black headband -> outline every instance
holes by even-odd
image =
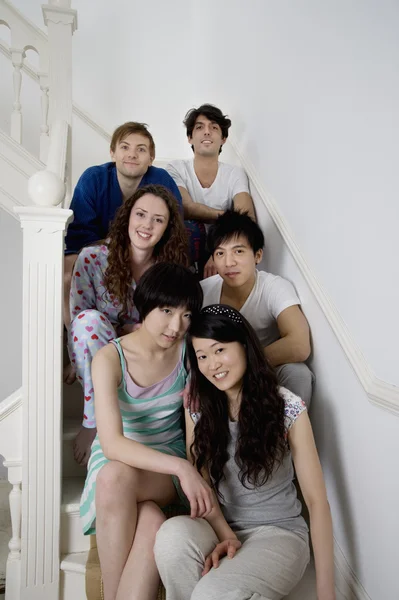
[[[240,324],[244,323],[239,313],[233,309],[225,305],[214,304],[206,307],[202,309],[201,314],[207,314],[222,315],[226,316],[235,322]]]

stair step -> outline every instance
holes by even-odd
[[[63,477],[85,477],[87,471],[86,466],[81,466],[74,460],[73,447],[74,440],[79,430],[81,424],[81,420],[76,418],[64,418],[63,437],[63,472],[62,470]]]
[[[90,547],[90,537],[83,535],[81,524],[79,509],[80,499],[84,484],[84,477],[68,477],[63,479],[62,499],[61,508],[61,554],[79,553],[87,551]]]
[[[87,573],[86,572],[86,565],[88,557],[88,551],[82,552],[65,554],[61,556],[61,562],[60,567],[62,571],[67,572],[83,574]]]
[[[78,553],[70,553],[63,556],[61,558],[61,600],[69,600],[73,598],[85,598],[85,581],[86,565],[88,557],[88,552],[80,552]],[[316,600],[316,588],[314,564],[312,560],[306,570],[303,578],[295,588],[286,598],[286,600]],[[337,589],[337,600],[344,600],[344,596],[340,594]]]
[[[60,567],[61,571],[60,586],[60,600],[64,600],[81,599],[86,598],[85,581],[86,564],[88,556],[88,551],[83,552],[69,553],[61,556],[61,563]]]

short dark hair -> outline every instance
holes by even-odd
[[[199,107],[190,109],[186,114],[183,122],[186,128],[187,136],[191,138],[198,116],[203,115],[211,121],[217,123],[221,129],[223,139],[227,139],[228,135],[228,130],[231,125],[231,120],[225,115],[222,112],[219,108],[211,104],[204,104]],[[219,153],[221,152],[222,148],[221,146]]]
[[[188,268],[178,264],[168,263],[157,263],[149,268],[141,277],[133,295],[133,302],[138,311],[142,322],[150,312],[158,307],[181,307],[186,306],[191,311],[194,316],[199,313],[203,300],[203,294],[201,286],[197,278]]]
[[[112,152],[115,152],[116,146],[117,144],[131,134],[137,134],[147,138],[149,142],[150,157],[155,158],[155,145],[154,140],[145,123],[133,122],[126,122],[118,127],[113,133],[110,144],[110,148]]]
[[[212,256],[216,249],[224,242],[242,235],[245,236],[255,255],[258,250],[263,249],[265,241],[263,233],[258,224],[249,216],[248,212],[242,212],[230,209],[219,216],[215,222],[209,229],[207,237],[207,248]]]

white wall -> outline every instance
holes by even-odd
[[[0,267],[1,295],[1,311],[2,317],[0,355],[1,374],[0,379],[0,402],[21,386],[22,368],[21,343],[22,331],[22,233],[19,221],[0,208],[0,250],[1,254]]]
[[[192,154],[187,142],[182,121],[186,112],[194,103],[194,78],[190,75],[195,71],[196,63],[191,4],[185,0],[175,0],[166,4],[163,0],[150,0],[145,3],[135,0],[131,2],[100,0],[96,2],[94,14],[92,4],[83,0],[74,0],[71,5],[78,11],[78,28],[73,37],[73,100],[110,133],[124,121],[133,120],[146,122],[155,140],[157,158],[166,158]],[[82,163],[74,164],[73,177],[75,181],[87,165],[88,158],[100,163],[109,160],[109,153],[106,144],[93,142],[91,134],[86,130],[86,134],[73,136],[73,151],[78,143],[77,154],[83,158]],[[39,0],[13,0],[13,4],[38,26],[45,30]],[[11,104],[12,92],[9,64],[5,67],[0,61],[0,80],[9,81],[8,104]],[[26,132],[25,139],[29,148],[38,142],[30,138],[30,132]],[[0,120],[9,118],[0,105]],[[28,103],[23,101],[23,111],[29,111]],[[23,89],[31,86],[24,80]],[[0,121],[1,128],[7,130],[7,126]],[[30,122],[29,114],[24,120]],[[8,102],[5,97],[1,104]]]
[[[211,98],[233,116],[233,132],[242,151],[248,156],[294,231],[297,242],[320,280],[333,299],[354,337],[379,377],[392,383],[399,384],[397,339],[399,335],[399,286],[393,261],[399,252],[397,225],[399,218],[398,190],[399,120],[399,5],[396,1],[359,0],[354,2],[305,0],[299,2],[251,0],[244,5],[238,0],[215,2],[207,0],[199,5],[196,23],[207,38],[197,72],[204,98]]]
[[[358,344],[378,377],[399,385],[397,340],[399,332],[398,306],[399,288],[397,273],[399,206],[398,202],[399,110],[399,4],[369,0],[362,2],[304,0],[300,2],[250,0],[244,4],[236,0],[214,3],[206,0],[197,7],[197,31],[204,34],[196,75],[204,98],[218,104],[234,118],[232,130],[241,152],[255,169],[264,188],[273,196],[309,265],[338,308]],[[399,536],[397,458],[399,451],[399,418],[370,404],[328,324],[265,210],[260,212],[260,220],[267,236],[266,268],[290,278],[299,289],[307,317],[311,323],[314,348],[313,366],[318,380],[311,412],[331,502],[336,540],[371,600],[390,600],[399,596],[397,577],[397,541]]]

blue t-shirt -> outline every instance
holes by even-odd
[[[66,249],[65,254],[74,254],[79,252],[82,247],[105,238],[108,234],[110,224],[114,218],[117,210],[122,204],[122,193],[117,178],[115,163],[110,162],[102,165],[90,167],[82,174],[75,188],[70,208],[74,213],[74,221],[69,225],[66,237]],[[163,185],[170,190],[175,197],[182,213],[182,200],[180,192],[176,184],[167,171],[161,168],[150,166],[142,178],[139,187],[151,184]]]

